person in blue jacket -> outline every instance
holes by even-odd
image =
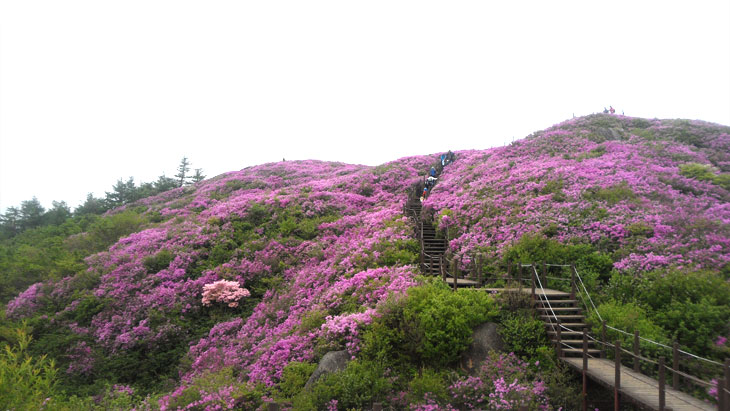
[[[436,169],[433,167],[431,167],[429,175],[435,177],[436,175]]]

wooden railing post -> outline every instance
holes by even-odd
[[[542,282],[543,288],[548,288],[547,282],[548,270],[546,262],[543,261],[542,264]]]
[[[510,280],[513,276],[513,269],[512,265],[510,261],[507,261],[507,275]]]
[[[442,278],[442,280],[445,284],[446,280],[446,276],[445,261],[444,255],[440,255],[439,260],[440,258],[440,270]]]
[[[571,273],[571,299],[576,299],[576,280],[575,269],[573,269]],[[573,268],[573,266],[570,267]]]
[[[730,411],[730,359],[726,359],[724,366],[725,391],[724,393],[725,397],[725,401],[726,411]]]
[[[583,358],[582,369],[582,410],[587,411],[587,380],[588,358],[588,341],[587,328],[583,328],[583,339],[582,354]]]
[[[672,388],[678,391],[679,385],[679,346],[677,341],[673,341],[673,373]]]
[[[451,271],[453,283],[453,290],[456,291],[457,287],[458,274],[457,269],[457,264],[455,256],[452,256],[451,267]]]
[[[482,283],[482,263],[481,254],[477,254],[476,256],[477,270],[477,280],[480,287],[481,287]]]
[[[531,295],[532,303],[533,307],[537,305],[536,292],[536,284],[535,271],[533,270],[530,275],[531,281]],[[523,268],[520,264],[520,282],[522,278],[522,272]]]
[[[718,379],[716,384],[716,388],[718,393],[718,411],[727,411],[726,395],[724,395],[725,381],[724,379]]]
[[[665,359],[662,355],[659,358],[658,372],[659,386],[659,411],[665,411]]]
[[[434,260],[433,255],[429,255],[429,273],[430,275],[434,275]]]
[[[607,342],[606,322],[605,319],[602,323],[601,338],[602,342]],[[604,358],[607,356],[602,348],[600,351],[600,358]]]
[[[556,319],[557,328],[556,332],[557,344],[557,354],[558,358],[562,358],[562,348],[561,327],[561,321],[560,319]]]
[[[614,395],[614,410],[619,411],[620,403],[620,393],[619,395],[621,380],[621,346],[620,340],[616,340],[615,345],[615,372]]]
[[[640,371],[639,357],[640,353],[640,346],[639,331],[635,329],[634,333],[633,354],[634,354],[633,361],[633,369],[636,373]]]

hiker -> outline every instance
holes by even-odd
[[[454,154],[450,149],[447,154],[447,158],[448,164],[449,164],[455,161],[455,156]]]
[[[427,180],[427,182],[426,186],[430,189],[435,185],[437,178],[432,176],[429,176]]]
[[[603,113],[605,114],[609,113],[608,109],[604,107]]]
[[[436,169],[432,166],[430,170],[429,175],[435,177],[436,175]]]
[[[615,114],[615,110],[611,105],[610,108],[610,114]]]
[[[443,166],[445,165],[446,158],[447,158],[446,154],[441,154],[440,159],[442,167]]]
[[[426,187],[425,186],[421,197],[423,202],[423,199],[427,198],[428,194],[428,188]]]

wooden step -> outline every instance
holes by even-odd
[[[579,323],[575,322],[577,323],[561,323],[562,326],[570,329],[577,332],[578,331],[584,329],[582,328],[586,328],[591,329],[584,323]],[[555,324],[545,323],[545,325],[549,330],[549,332],[552,332],[551,327],[556,326]],[[570,331],[563,329],[562,329],[561,333],[571,332]],[[582,331],[579,332],[582,333]]]
[[[581,311],[582,311],[582,307],[573,307],[567,306],[569,307],[561,306],[556,307],[554,306],[550,307],[546,307],[542,306],[543,307],[539,307],[535,308],[539,311],[542,311],[551,312],[551,310],[557,313],[560,312]]]
[[[558,305],[577,304],[579,300],[565,299],[558,299],[552,300],[554,299],[549,299],[551,305],[553,306]]]
[[[582,336],[582,331],[572,331],[562,330],[561,333],[561,338],[566,337]],[[547,332],[550,337],[554,336],[558,333],[557,332],[552,330],[552,328],[548,328]]]
[[[556,313],[555,317],[560,320],[564,322],[566,321],[564,320],[578,320],[583,319],[586,317],[582,314],[558,314]],[[543,319],[550,319],[555,318],[551,315],[542,314],[539,316]]]
[[[582,347],[583,342],[582,339],[562,339],[562,333],[561,335],[561,342],[569,345]],[[593,341],[589,339],[587,343],[588,343],[589,348],[595,345]],[[554,339],[551,339],[552,342],[556,342],[558,340]]]

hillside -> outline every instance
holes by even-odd
[[[170,191],[109,212],[106,218],[136,213],[135,231],[101,252],[91,254],[73,275],[37,282],[6,305],[3,340],[16,343],[7,330],[22,328],[34,338],[26,352],[37,360],[44,353],[55,360],[55,406],[74,408],[203,409],[256,408],[269,399],[293,401],[296,408],[362,408],[377,400],[396,408],[487,407],[492,394],[512,405],[521,400],[532,409],[570,408],[575,385],[553,361],[540,323],[501,299],[470,289],[453,293],[441,284],[418,277],[418,246],[411,223],[403,214],[407,190],[424,177],[438,155],[407,157],[376,167],[309,161],[274,163],[251,167]],[[596,114],[564,122],[505,147],[458,152],[423,205],[450,239],[450,250],[465,270],[474,264],[475,253],[484,254],[483,270],[497,275],[506,271],[506,263],[539,261],[574,264],[584,273],[601,311],[610,322],[666,342],[676,338],[689,350],[719,359],[729,353],[724,339],[730,334],[730,205],[730,128],[697,121],[643,119]],[[488,320],[499,322],[511,355],[497,358],[476,377],[463,375],[455,366],[474,326]],[[324,379],[308,391],[301,389],[325,352],[345,349],[353,360],[344,372]],[[89,232],[68,236],[64,248],[91,250]]]

